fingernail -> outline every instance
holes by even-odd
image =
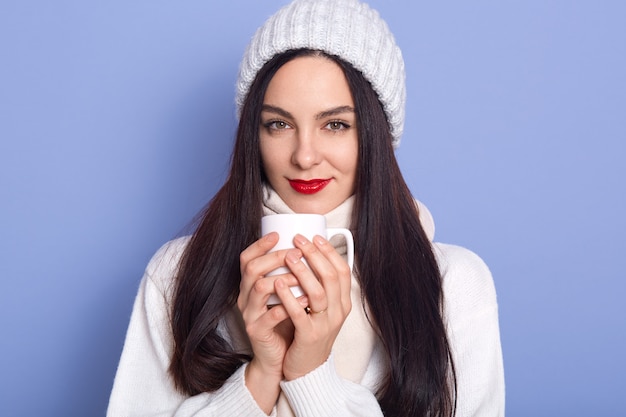
[[[286,260],[291,263],[296,263],[300,261],[299,250],[298,252],[294,251],[289,251],[286,255]]]
[[[297,243],[301,245],[305,245],[307,242],[306,238],[303,236],[299,234],[296,234],[294,238],[294,239]]]
[[[323,245],[327,244],[327,240],[322,237],[318,235],[317,234],[314,238],[314,241],[319,245]]]

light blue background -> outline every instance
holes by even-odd
[[[165,241],[184,232],[187,224],[221,184],[228,161],[234,128],[233,86],[240,57],[255,28],[284,1],[133,1],[1,1],[0,6],[0,332],[0,416],[103,416],[137,286],[150,255]],[[438,240],[468,246],[481,255],[492,268],[498,292],[507,387],[507,416],[626,416],[624,386],[626,341],[625,274],[626,84],[626,5],[623,1],[581,0],[458,1],[444,2],[371,0],[388,22],[405,54],[408,77],[407,123],[398,158],[414,194],[427,204],[436,218]]]

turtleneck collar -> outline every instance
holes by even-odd
[[[347,199],[340,205],[324,215],[326,219],[327,227],[338,228],[349,228],[354,202],[354,195]],[[295,212],[287,205],[273,188],[267,185],[264,185],[263,215],[280,214],[291,214]]]

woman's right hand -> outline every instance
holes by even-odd
[[[279,382],[283,379],[283,360],[293,338],[293,326],[284,307],[281,304],[268,309],[267,302],[271,294],[275,292],[275,281],[279,278],[289,286],[299,285],[297,279],[291,274],[265,277],[267,274],[275,269],[285,265],[285,257],[288,250],[269,252],[278,242],[278,233],[270,233],[253,243],[240,254],[241,282],[237,305],[242,315],[253,350],[253,358],[246,370],[246,385],[260,407],[269,415],[280,394]],[[299,299],[303,308],[309,303],[305,296]]]

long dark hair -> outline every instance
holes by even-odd
[[[239,253],[258,238],[262,211],[262,186],[264,179],[258,141],[261,107],[269,81],[280,67],[298,56],[321,55],[333,60],[344,70],[354,100],[359,141],[359,150],[354,209],[351,223],[356,249],[355,263],[372,324],[384,344],[389,370],[382,378],[377,397],[385,416],[452,416],[455,410],[456,380],[444,322],[441,275],[430,243],[420,224],[416,206],[398,167],[391,142],[392,138],[384,110],[369,82],[352,66],[339,58],[317,51],[298,49],[277,55],[261,69],[251,87],[241,112],[229,177],[203,212],[200,223],[184,252],[177,277],[172,309],[172,327],[175,346],[170,371],[178,390],[189,395],[218,389],[243,362],[251,359],[248,355],[235,351],[217,330],[219,322],[236,303],[240,280]]]

